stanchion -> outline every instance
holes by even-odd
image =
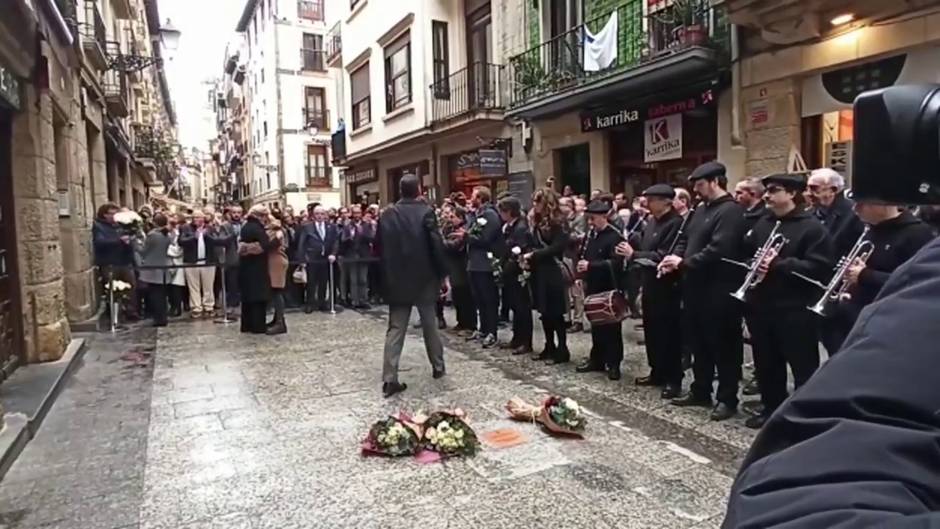
[[[334,315],[336,314],[335,307],[335,300],[336,294],[334,282],[334,269],[333,262],[328,261],[329,271],[329,282],[331,305],[331,314]]]
[[[112,334],[117,332],[117,307],[115,307],[114,296],[114,285],[113,268],[109,266],[108,269],[108,284],[109,302],[110,324],[110,331]]]
[[[235,322],[228,317],[227,295],[226,254],[225,256],[226,249],[222,247],[221,256],[221,270],[220,277],[222,285],[221,291],[222,299],[222,317],[213,321],[216,323],[224,325],[228,325]]]

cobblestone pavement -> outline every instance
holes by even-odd
[[[409,336],[403,356],[401,377],[410,387],[401,396],[385,401],[380,394],[381,352],[385,326],[380,310],[364,315],[353,312],[289,316],[290,334],[274,337],[247,336],[210,322],[180,322],[158,332],[153,373],[146,363],[119,359],[128,350],[146,350],[147,335],[92,340],[90,353],[40,431],[0,486],[0,529],[70,528],[75,529],[288,529],[391,528],[413,523],[433,527],[529,528],[548,524],[561,528],[718,528],[736,464],[753,435],[736,420],[712,424],[703,410],[678,409],[664,404],[653,389],[633,387],[632,376],[645,373],[641,368],[642,348],[629,347],[624,381],[574,374],[573,365],[548,366],[498,351],[484,351],[451,337],[447,341],[447,378],[433,381],[419,336]],[[512,448],[486,449],[474,458],[433,465],[360,457],[357,444],[371,423],[390,412],[456,406],[466,409],[478,434],[500,428],[516,428],[529,442]],[[560,392],[576,398],[591,412],[587,441],[564,441],[548,437],[531,425],[507,422],[502,407],[512,395],[534,400],[548,392]],[[587,354],[590,336],[582,333],[571,340],[575,357]]]

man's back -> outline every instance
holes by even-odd
[[[387,301],[392,305],[417,305],[435,302],[439,293],[440,282],[443,278],[443,244],[433,210],[425,204],[413,199],[403,199],[383,212],[379,221],[377,242],[379,246]]]

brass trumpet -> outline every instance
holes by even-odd
[[[849,252],[839,260],[834,270],[834,274],[827,285],[797,273],[793,274],[825,290],[822,297],[814,304],[806,308],[821,316],[826,316],[825,310],[829,303],[849,298],[848,289],[850,284],[846,280],[846,275],[850,266],[858,259],[864,264],[870,258],[874,250],[874,245],[871,241],[865,240],[871,228],[866,225],[863,232]]]
[[[739,301],[744,301],[747,291],[758,285],[765,277],[759,272],[760,264],[772,253],[775,255],[779,253],[783,246],[789,242],[779,231],[782,222],[777,221],[773,229],[765,242],[756,252],[749,263],[745,263],[731,259],[723,258],[723,261],[743,267],[749,270],[742,285],[735,291],[729,294]]]

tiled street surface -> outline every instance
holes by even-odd
[[[211,322],[178,322],[158,332],[136,331],[117,337],[93,337],[87,356],[40,431],[0,486],[0,529],[68,528],[73,529],[236,529],[391,528],[417,524],[424,527],[532,528],[547,525],[560,528],[717,528],[736,465],[752,436],[737,419],[721,424],[709,422],[704,411],[679,409],[664,404],[653,389],[634,388],[631,377],[644,373],[642,348],[629,347],[624,380],[614,384],[602,376],[576,375],[572,365],[558,367],[471,347],[451,336],[446,354],[448,377],[433,381],[418,335],[408,337],[400,376],[410,387],[402,396],[384,401],[379,392],[384,322],[379,311],[364,315],[358,313],[289,315],[289,334],[275,338],[247,336]],[[391,412],[458,406],[466,409],[478,434],[505,427],[520,430],[529,442],[507,449],[486,448],[476,458],[424,466],[411,461],[360,457],[359,442],[371,423]],[[514,395],[534,400],[549,392],[561,392],[578,400],[592,412],[586,441],[552,439],[531,425],[506,421],[503,405]],[[571,340],[577,357],[587,354],[589,335],[581,334]],[[155,343],[154,364],[147,367],[148,345]]]

